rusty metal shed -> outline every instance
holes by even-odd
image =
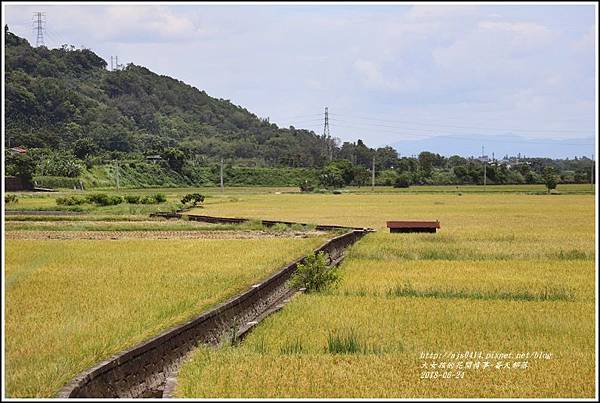
[[[386,224],[389,229],[391,233],[402,233],[417,232],[436,233],[437,229],[441,228],[440,223],[437,219],[436,221],[387,221]]]

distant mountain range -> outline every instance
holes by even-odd
[[[390,145],[402,156],[418,155],[422,151],[430,151],[444,156],[459,155],[465,157],[479,157],[482,152],[482,144],[485,148],[485,154],[491,157],[493,152],[496,159],[502,159],[505,155],[516,156],[520,153],[524,157],[571,158],[585,156],[590,157],[595,154],[596,144],[594,137],[588,137],[558,140],[548,139],[531,139],[510,133],[503,135],[448,135],[414,140],[414,139],[396,142]]]

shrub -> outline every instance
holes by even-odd
[[[309,181],[307,180],[303,180],[299,185],[300,191],[303,192],[311,192],[315,189],[315,185]]]
[[[18,198],[16,195],[12,194],[6,194],[5,197],[5,203],[8,204],[14,203],[18,203]]]
[[[110,196],[106,194],[100,193],[95,194],[91,194],[87,196],[87,202],[95,204],[101,206],[109,206],[121,204],[123,202],[123,198],[121,196],[115,195]]]
[[[337,267],[329,268],[327,264],[328,256],[322,250],[317,254],[311,253],[306,258],[304,263],[300,263],[290,279],[290,286],[294,288],[306,288],[306,292],[319,292],[333,285],[339,281],[339,274]]]
[[[156,201],[158,203],[162,203],[167,201],[165,194],[161,193],[157,193],[153,195],[153,197]]]
[[[139,204],[140,202],[140,196],[138,195],[128,195],[124,196],[125,201],[130,204]]]
[[[409,187],[411,183],[410,178],[407,174],[400,174],[396,179],[394,185],[395,188],[407,188]]]
[[[190,193],[192,194],[187,194],[181,199],[181,203],[186,204],[191,202],[194,207],[203,202],[205,198],[204,196],[198,193]]]
[[[60,197],[56,198],[56,204],[59,205],[64,205],[68,206],[79,205],[85,204],[88,200],[86,198],[78,196],[67,196],[63,197]]]
[[[152,196],[148,195],[145,195],[139,199],[139,203],[142,204],[157,204],[157,203],[156,199]]]

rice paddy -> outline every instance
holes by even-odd
[[[246,195],[237,202],[207,206],[205,214],[286,219],[296,221],[369,226],[379,229],[353,246],[340,271],[343,278],[338,287],[328,291],[298,296],[282,311],[266,319],[239,346],[220,349],[199,348],[180,370],[176,392],[177,397],[384,398],[485,397],[593,397],[595,393],[595,272],[594,199],[591,195],[469,194],[364,194],[330,195]],[[438,234],[389,234],[385,228],[386,219],[439,219],[442,227]]]
[[[128,240],[6,240],[5,287],[6,291],[5,322],[6,346],[6,395],[12,397],[51,397],[74,376],[116,353],[206,310],[254,284],[288,262],[291,256],[300,257],[324,241],[322,237],[302,239],[185,240],[154,240],[150,239]]]
[[[335,289],[297,296],[284,309],[261,322],[241,343],[220,348],[198,348],[181,367],[175,392],[178,397],[436,398],[441,397],[594,397],[595,261],[594,197],[588,185],[560,185],[558,195],[545,195],[541,186],[488,186],[484,193],[481,187],[441,187],[353,189],[337,194],[301,194],[294,188],[268,188],[200,189],[208,195],[203,207],[189,212],[197,214],[377,228],[353,247],[340,268],[341,280]],[[167,205],[90,207],[80,215],[58,216],[8,215],[6,230],[15,235],[28,233],[99,234],[95,239],[28,240],[6,238],[5,279],[6,295],[6,395],[12,397],[51,397],[75,375],[108,357],[218,304],[323,242],[328,235],[317,234],[293,240],[293,228],[271,228],[279,236],[256,239],[185,239],[187,235],[266,231],[254,221],[241,225],[212,225],[187,221],[150,220],[147,213],[172,207],[188,189],[161,189],[167,196]],[[393,219],[440,220],[442,229],[436,234],[389,234],[384,221]],[[54,200],[60,194],[24,195],[11,210],[57,210]],[[103,233],[124,235],[117,240],[98,240]],[[151,239],[168,231],[170,239]],[[145,191],[127,190],[121,193],[137,194]]]

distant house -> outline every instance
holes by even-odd
[[[150,155],[145,158],[149,161],[150,161],[155,164],[158,162],[160,162],[162,159],[163,158],[159,155]]]

